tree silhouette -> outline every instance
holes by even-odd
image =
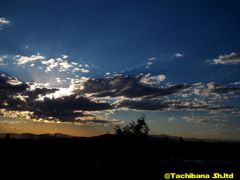
[[[184,141],[182,137],[179,137],[179,141],[177,142],[182,143],[184,142]]]
[[[145,121],[146,118],[144,114],[137,120],[137,123],[133,121],[128,124],[130,125],[127,125],[124,127],[123,128],[119,125],[118,125],[114,128],[115,132],[115,134],[120,136],[125,135],[148,135],[148,133],[150,130],[148,126]]]

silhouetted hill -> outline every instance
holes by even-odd
[[[179,140],[179,136],[170,136],[165,134],[162,134],[158,135],[149,135],[149,140],[152,142],[166,141],[167,138],[167,141],[172,142],[178,142]],[[240,142],[240,140],[230,140],[218,139],[202,138],[204,139],[198,138],[184,138],[183,136],[184,141],[193,142],[212,142],[212,143],[221,141],[222,142]]]
[[[8,133],[10,134],[10,138],[13,139],[13,138],[20,139],[53,139],[55,136],[55,134],[49,134],[51,133],[44,134],[40,134],[24,133],[20,134],[12,133]],[[57,138],[73,138],[77,136],[72,136],[65,134],[57,133]],[[7,133],[1,133],[0,136],[1,139],[5,138]]]
[[[25,133],[19,134],[13,133],[9,133],[12,140],[13,138],[20,139],[53,139],[55,136],[55,134],[49,134],[51,133],[43,134],[39,134]],[[162,134],[158,135],[150,135],[148,136],[148,140],[151,142],[178,142],[179,140],[179,136],[170,136],[165,134]],[[98,136],[86,137],[73,136],[65,134],[59,133],[57,133],[57,138],[77,138],[86,139],[94,141],[104,141],[109,139],[109,135],[103,134]],[[208,138],[204,139],[196,138],[184,138],[183,136],[184,141],[193,142],[220,142],[218,141],[225,142],[240,142],[240,140],[232,140],[216,139],[212,139]],[[5,138],[7,133],[0,133],[0,139],[1,139]]]

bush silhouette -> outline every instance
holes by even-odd
[[[8,141],[10,140],[10,134],[6,134],[6,137],[4,139]]]

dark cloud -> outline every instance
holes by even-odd
[[[218,89],[213,89],[208,91],[209,94],[215,94],[219,95],[232,94],[240,90],[239,88],[216,88]]]
[[[91,94],[92,97],[108,97],[113,98],[117,97],[136,98],[140,97],[145,98],[152,98],[162,96],[166,96],[186,91],[187,90],[193,86],[191,85],[184,84],[180,85],[174,85],[155,87],[157,86],[151,86],[148,84],[141,83],[143,78],[146,78],[142,76],[119,75],[115,75],[115,76],[102,79],[89,79],[80,85],[76,85],[75,88],[75,93]]]
[[[228,106],[211,104],[203,103],[200,101],[196,101],[196,99],[178,100],[158,99],[143,99],[141,100],[125,100],[119,101],[115,103],[115,107],[118,109],[128,109],[137,110],[142,111],[140,110],[158,111],[162,111],[181,110],[186,110],[191,111],[195,110],[204,111],[227,111],[232,110],[235,108],[232,106]]]
[[[120,75],[115,75],[115,76],[102,79],[89,79],[79,85],[75,85],[75,94],[88,94],[92,97],[96,97],[100,98],[104,97],[115,98],[119,97],[132,98],[153,98],[179,94],[190,90],[194,90],[195,95],[205,95],[203,96],[216,95],[218,96],[223,95],[232,94],[240,90],[240,88],[234,87],[225,87],[220,85],[215,82],[205,84],[201,83],[191,84],[169,85],[165,86],[155,86],[157,85],[152,86],[148,83],[143,82],[149,82],[145,79],[153,77],[140,76]]]
[[[100,119],[94,118],[93,117],[95,116],[90,115],[86,115],[85,116],[84,111],[97,111],[108,110],[112,109],[111,105],[109,103],[97,101],[94,101],[82,96],[71,95],[69,96],[64,96],[56,99],[44,98],[44,101],[38,101],[33,103],[30,109],[30,111],[34,112],[34,114],[35,118],[39,119],[47,117],[52,117],[49,119],[53,119],[61,121],[70,122],[74,122],[76,118],[81,117],[85,117],[83,118],[89,117],[95,121]]]
[[[8,77],[4,75],[1,75],[0,78],[0,89],[1,93],[6,92],[10,94],[22,92],[26,90],[29,86],[28,84],[19,82],[16,78],[12,77]]]
[[[168,107],[169,109],[169,103],[165,102],[168,100],[160,99],[143,99],[141,100],[124,100],[116,102],[115,105],[116,109],[121,109],[121,108],[125,109],[140,110],[144,110],[159,111],[163,111],[167,110]]]
[[[1,76],[0,77],[0,108],[11,108],[22,109],[25,104],[25,103],[21,98],[21,94],[25,92],[29,86],[28,84],[19,82],[16,78],[12,77],[8,77],[4,75],[3,75]]]
[[[69,91],[69,94],[59,95],[62,89],[55,88],[41,87],[34,83],[21,83],[16,78],[4,76],[0,76],[0,112],[1,116],[5,116],[44,122],[59,122],[81,124],[101,124],[105,125],[111,123],[117,124],[122,122],[119,120],[108,120],[92,114],[94,112],[116,110],[123,109],[141,111],[162,111],[183,110],[194,111],[192,110],[217,112],[234,110],[235,107],[216,104],[210,104],[214,102],[229,100],[229,97],[220,95],[229,95],[240,90],[237,88],[229,88],[221,86],[214,82],[206,84],[198,83],[192,85],[184,84],[178,85],[156,86],[157,82],[151,83],[146,78],[153,79],[152,75],[144,76],[132,76],[116,75],[116,76],[100,79],[87,79],[79,84],[71,87],[72,91],[70,92],[70,88],[65,90]],[[206,96],[213,95],[217,95],[210,98],[176,99],[178,100],[167,99],[168,95],[179,95],[187,91],[194,91],[196,95]],[[109,98],[118,98],[124,96],[124,100],[103,101],[98,99]],[[161,81],[165,78],[157,78],[154,75],[154,79]]]
[[[222,86],[215,82],[210,82],[212,83],[209,83],[203,86],[204,87],[206,88],[204,89],[195,89],[195,94],[200,95],[206,96],[213,95],[219,96],[220,95],[234,94],[235,92],[240,91],[240,88],[232,87],[226,87]]]
[[[110,121],[85,112],[94,111],[99,111],[108,110],[112,109],[111,105],[106,102],[91,99],[84,96],[71,94],[73,95],[64,96],[56,98],[50,98],[44,97],[45,95],[59,91],[59,89],[55,88],[38,88],[36,84],[24,83],[19,82],[16,78],[4,76],[3,74],[0,78],[0,99],[1,101],[0,106],[0,110],[1,116],[12,117],[24,119],[31,119],[36,121],[51,122],[69,122],[77,124],[98,124],[119,123],[120,121],[116,120]],[[39,99],[39,95],[43,97],[43,99]]]
[[[43,95],[44,96],[48,94],[53,93],[59,90],[56,88],[46,88],[42,87],[44,88],[37,88],[30,91],[27,91],[23,94],[29,97],[28,99],[27,97],[27,100],[30,99],[28,100],[33,99],[37,99],[39,95]]]
[[[37,99],[39,95],[45,95],[57,91],[57,89],[53,88],[52,89],[48,88],[35,88],[31,90],[31,86],[33,86],[36,84],[32,83],[23,83],[17,80],[16,78],[12,77],[8,77],[4,75],[3,74],[0,78],[0,99],[1,103],[0,104],[0,108],[3,108],[11,110],[28,110],[28,103],[35,101]]]

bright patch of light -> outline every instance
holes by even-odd
[[[44,88],[49,88],[49,83],[28,83],[29,87],[30,86],[29,90],[33,91],[37,88],[41,88],[39,89]]]
[[[72,92],[70,88],[60,88],[59,90],[53,93],[52,93],[45,95],[39,95],[38,98],[39,101],[44,101],[44,98],[55,99],[60,98],[66,96],[68,96],[72,94]]]

